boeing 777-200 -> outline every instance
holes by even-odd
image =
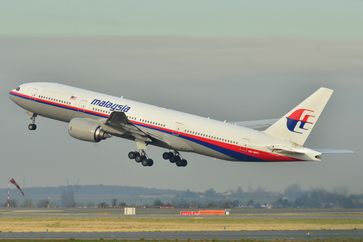
[[[163,159],[168,160],[180,167],[186,167],[187,161],[181,157],[180,152],[192,152],[220,159],[234,161],[283,161],[287,162],[304,161],[320,161],[323,151],[310,149],[303,146],[333,92],[330,88],[320,88],[300,104],[285,115],[280,119],[275,119],[230,123],[185,113],[109,95],[55,83],[26,83],[10,91],[10,97],[16,104],[25,109],[31,114],[31,122],[28,126],[29,130],[36,130],[35,122],[37,115],[65,122],[69,122],[68,131],[71,136],[82,141],[97,142],[112,137],[119,137],[135,141],[137,150],[128,153],[128,157],[145,166],[153,166],[153,161],[146,153],[146,146],[151,145],[159,146],[168,150],[162,154]],[[344,150],[326,150],[327,153],[344,153]]]

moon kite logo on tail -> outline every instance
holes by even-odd
[[[297,109],[287,117],[287,126],[288,130],[295,133],[302,134],[304,130],[308,130],[308,128],[305,128],[305,125],[307,124],[311,124],[315,123],[311,121],[311,118],[315,118],[313,117],[315,116],[311,115],[314,111],[313,110],[305,109]],[[298,124],[298,123],[300,123],[299,127]]]

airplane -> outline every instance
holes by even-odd
[[[68,131],[71,136],[82,141],[97,142],[113,137],[118,137],[135,141],[137,150],[128,152],[128,157],[145,166],[152,166],[155,162],[146,154],[146,146],[152,145],[164,148],[168,150],[162,154],[163,159],[167,160],[179,167],[185,167],[188,163],[186,159],[182,158],[180,152],[192,152],[202,155],[230,161],[269,162],[321,161],[323,153],[350,153],[350,151],[342,150],[321,150],[306,148],[304,144],[332,94],[333,90],[322,87],[290,111],[280,119],[272,119],[251,121],[233,122],[220,121],[135,101],[56,83],[44,82],[35,82],[22,84],[9,92],[10,99],[29,113],[31,122],[28,126],[28,130],[36,130],[36,118],[40,116],[61,121],[68,122]]]

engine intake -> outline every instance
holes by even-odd
[[[68,133],[73,137],[80,140],[92,142],[100,142],[100,141],[108,138],[112,136],[106,132],[102,129],[101,125],[93,120],[84,118],[73,118],[69,123],[68,129]]]

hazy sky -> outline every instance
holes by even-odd
[[[320,38],[353,40],[362,38],[361,24],[363,20],[363,2],[359,0],[300,0],[228,0],[224,1],[216,0],[185,0],[181,1],[159,0],[143,0],[139,1],[131,0],[124,1],[114,0],[81,0],[69,1],[47,0],[25,1],[15,0],[11,1],[1,1],[0,16],[0,34],[31,35],[81,35],[85,34],[98,35],[162,35],[185,36],[216,36],[281,37],[288,38],[299,37]]]
[[[203,190],[211,187],[219,191],[240,186],[244,188],[260,186],[269,189],[282,189],[290,184],[298,183],[305,187],[323,187],[329,189],[346,186],[352,192],[363,192],[363,168],[360,123],[362,119],[363,63],[363,1],[292,1],[288,0],[254,1],[75,1],[15,1],[0,1],[0,68],[2,125],[0,187],[5,187],[8,177],[14,177],[21,181],[25,179],[27,186],[64,185],[68,179],[72,184],[79,180],[81,184],[114,184],[152,187]],[[43,118],[37,119],[39,129],[35,132],[27,131],[28,115],[8,99],[8,91],[22,82],[53,81],[102,92],[222,120],[250,120],[280,117],[322,85],[334,89],[335,93],[309,139],[306,145],[313,148],[344,148],[356,151],[353,155],[327,156],[320,163],[235,163],[192,154],[183,154],[189,161],[188,168],[179,168],[161,159],[163,148],[149,147],[149,153],[156,164],[151,168],[145,168],[127,158],[127,153],[136,148],[132,142],[114,138],[95,144],[78,141],[67,135],[67,124]]]

